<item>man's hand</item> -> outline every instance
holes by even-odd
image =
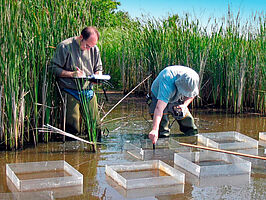
[[[154,111],[153,121],[153,125],[152,130],[149,134],[149,138],[151,139],[153,144],[155,144],[157,142],[159,133],[158,134],[159,130],[159,124],[160,124],[163,113],[163,111],[166,107],[167,105],[168,104],[162,101],[163,100],[158,100],[157,105],[156,103],[156,107]]]
[[[61,77],[74,78],[81,77],[79,78],[86,77],[86,73],[82,70],[80,70],[77,66],[76,69],[77,69],[76,71],[72,71],[62,70],[62,73],[58,76]]]
[[[188,107],[184,104],[182,104],[177,107],[181,108],[183,114],[185,117],[188,111]]]
[[[74,77],[78,77],[82,78],[86,77],[86,73],[82,70],[77,67],[76,66],[77,71],[76,72],[75,70]]]
[[[149,138],[151,139],[153,144],[155,144],[157,142],[158,138],[158,131],[154,130],[152,130],[149,134]]]

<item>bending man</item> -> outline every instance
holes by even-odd
[[[199,77],[197,73],[192,69],[188,67],[182,66],[169,66],[162,70],[154,81],[151,88],[152,93],[151,96],[152,100],[149,109],[150,114],[153,118],[153,125],[152,130],[149,134],[149,137],[155,145],[158,137],[168,137],[170,133],[169,124],[168,114],[172,114],[174,118],[179,122],[180,130],[187,136],[196,135],[198,132],[197,128],[194,123],[194,119],[188,109],[188,106],[199,93],[199,89],[198,87],[199,81]]]

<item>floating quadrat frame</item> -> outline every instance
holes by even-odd
[[[144,188],[156,186],[154,187],[161,186],[181,184],[185,184],[185,175],[179,171],[159,160],[151,160],[149,161],[144,161],[132,162],[110,166],[106,165],[105,170],[106,174],[109,176],[121,186],[126,189]],[[162,171],[158,174],[165,174],[161,176],[148,176],[152,173],[147,173],[148,170],[155,170]],[[145,177],[138,177],[138,172],[144,172]]]
[[[227,154],[223,153],[209,151],[205,151],[195,152],[179,153],[175,153],[174,158],[174,164],[199,177],[204,176],[220,176],[229,175],[246,174],[250,174],[251,170],[251,162],[245,160],[234,155]]]
[[[18,163],[6,164],[6,174],[9,179],[15,186],[18,191],[43,190],[41,189],[56,188],[65,187],[79,185],[83,185],[83,175],[70,165],[62,159],[57,161],[50,161],[34,162]]]
[[[201,188],[210,187],[218,187],[226,185],[230,186],[234,186],[249,185],[250,183],[250,175],[248,174],[239,174],[237,175],[232,175],[228,176],[226,175],[222,176],[218,176],[200,177],[202,178],[195,177],[188,179],[188,182]],[[186,176],[187,178],[187,175]]]
[[[200,188],[209,187],[218,187],[227,185],[228,186],[232,186],[249,185],[250,183],[250,175],[249,173],[233,175],[210,176],[203,176],[199,177],[195,175],[176,165],[175,164],[174,168],[180,171],[185,174],[185,176],[186,182],[187,182],[195,186]]]
[[[19,191],[16,187],[7,176],[6,178],[8,188],[12,193],[9,195],[17,196],[21,198],[22,199],[26,199],[28,200],[33,199],[31,200],[40,199],[44,200],[47,198],[41,197],[43,198],[39,198],[37,197],[41,195],[39,194],[45,194],[41,196],[44,196],[47,192],[51,193],[54,199],[61,198],[65,198],[74,196],[78,196],[83,194],[83,183],[82,185],[78,185],[63,187],[49,188],[39,189],[36,191],[31,191],[33,190],[20,192]],[[20,198],[15,198],[16,200]],[[0,196],[1,198],[1,194]]]
[[[180,145],[178,141],[174,139],[170,138],[159,138],[155,146],[155,149],[153,149],[153,145],[150,139],[145,139],[141,141],[137,144],[127,143],[125,143],[124,148],[127,153],[137,159],[145,161],[148,160],[160,160],[167,161],[172,160],[173,162],[174,157],[174,153],[179,152],[187,152],[191,151],[191,148]]]
[[[264,151],[263,149],[263,154],[266,155],[266,132],[259,132],[259,145],[263,147]]]
[[[5,193],[0,193],[0,199],[3,200],[34,200],[38,199],[43,200],[54,200],[53,192],[51,191],[38,191],[34,192],[23,192]]]
[[[265,141],[266,143],[266,132],[259,132],[259,139]]]
[[[198,143],[206,146],[209,147],[227,150],[242,149],[258,148],[258,141],[254,139],[235,131],[229,131],[227,132],[221,132],[203,133],[198,135]]]
[[[123,196],[124,198],[129,199],[135,199],[149,197],[153,196],[170,195],[175,195],[184,193],[184,184],[169,185],[163,186],[162,185],[150,187],[148,189],[147,187],[143,188],[126,189],[121,186],[110,177],[108,176],[106,176],[106,180],[108,184]]]

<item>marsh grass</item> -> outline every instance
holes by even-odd
[[[208,27],[201,27],[198,19],[193,19],[188,15],[181,17],[177,15],[170,16],[164,20],[159,20],[151,18],[145,18],[138,20],[121,20],[116,22],[116,26],[99,26],[101,36],[99,44],[105,74],[111,74],[113,84],[117,89],[121,89],[127,92],[144,79],[147,75],[152,73],[154,79],[163,68],[169,65],[187,65],[199,72],[201,85],[200,98],[195,101],[194,106],[212,105],[237,113],[250,109],[255,112],[265,113],[266,108],[265,87],[266,74],[265,65],[265,13],[255,15],[245,22],[241,21],[238,14],[235,16],[229,11],[223,20],[212,19],[213,23],[209,23]],[[49,141],[51,137],[48,133],[40,135],[37,129],[47,123],[57,126],[60,121],[59,97],[56,93],[56,86],[53,78],[48,72],[49,61],[53,55],[57,44],[66,38],[78,35],[82,28],[89,25],[98,26],[98,20],[94,18],[95,13],[91,1],[81,0],[77,1],[63,0],[46,1],[42,0],[26,0],[22,1],[2,0],[0,10],[0,61],[1,65],[0,72],[0,141],[8,149],[17,149],[23,147],[27,142],[36,144],[41,141]],[[137,90],[149,92],[152,78]]]
[[[127,92],[147,74],[153,73],[153,80],[164,67],[171,65],[183,65],[188,66],[196,70],[200,74],[201,98],[194,103],[195,106],[210,105],[216,107],[223,108],[234,113],[238,113],[246,111],[258,112],[265,114],[266,101],[265,96],[265,16],[263,13],[254,15],[248,21],[244,22],[239,19],[239,13],[234,17],[229,8],[228,13],[224,19],[218,20],[214,19],[205,27],[199,27],[199,19],[192,19],[188,14],[182,18],[177,15],[169,16],[167,20],[158,20],[147,17],[141,22],[137,21],[133,21],[131,25],[127,26],[112,28],[107,28],[103,30],[103,40],[101,49],[104,59],[106,71],[114,76],[113,82]],[[139,90],[149,90],[150,81]]]
[[[36,130],[44,124],[58,124],[60,115],[58,107],[59,103],[59,99],[55,94],[55,85],[54,80],[47,71],[50,59],[53,55],[56,45],[63,40],[74,35],[78,35],[79,30],[86,26],[88,21],[92,21],[87,13],[90,8],[90,1],[78,1],[62,0],[48,1],[40,0],[36,1],[28,0],[20,1],[6,0],[2,0],[0,11],[0,30],[1,40],[0,38],[1,50],[0,56],[1,70],[0,84],[1,92],[1,115],[0,120],[1,126],[0,139],[4,142],[7,149],[17,149],[23,147],[24,142],[36,144],[40,141],[49,141],[49,134],[44,135]]]

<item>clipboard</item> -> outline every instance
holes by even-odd
[[[111,76],[109,75],[103,75],[94,74],[84,77],[76,77],[73,79],[84,80],[97,83],[98,82],[103,82],[107,81],[111,79]]]

